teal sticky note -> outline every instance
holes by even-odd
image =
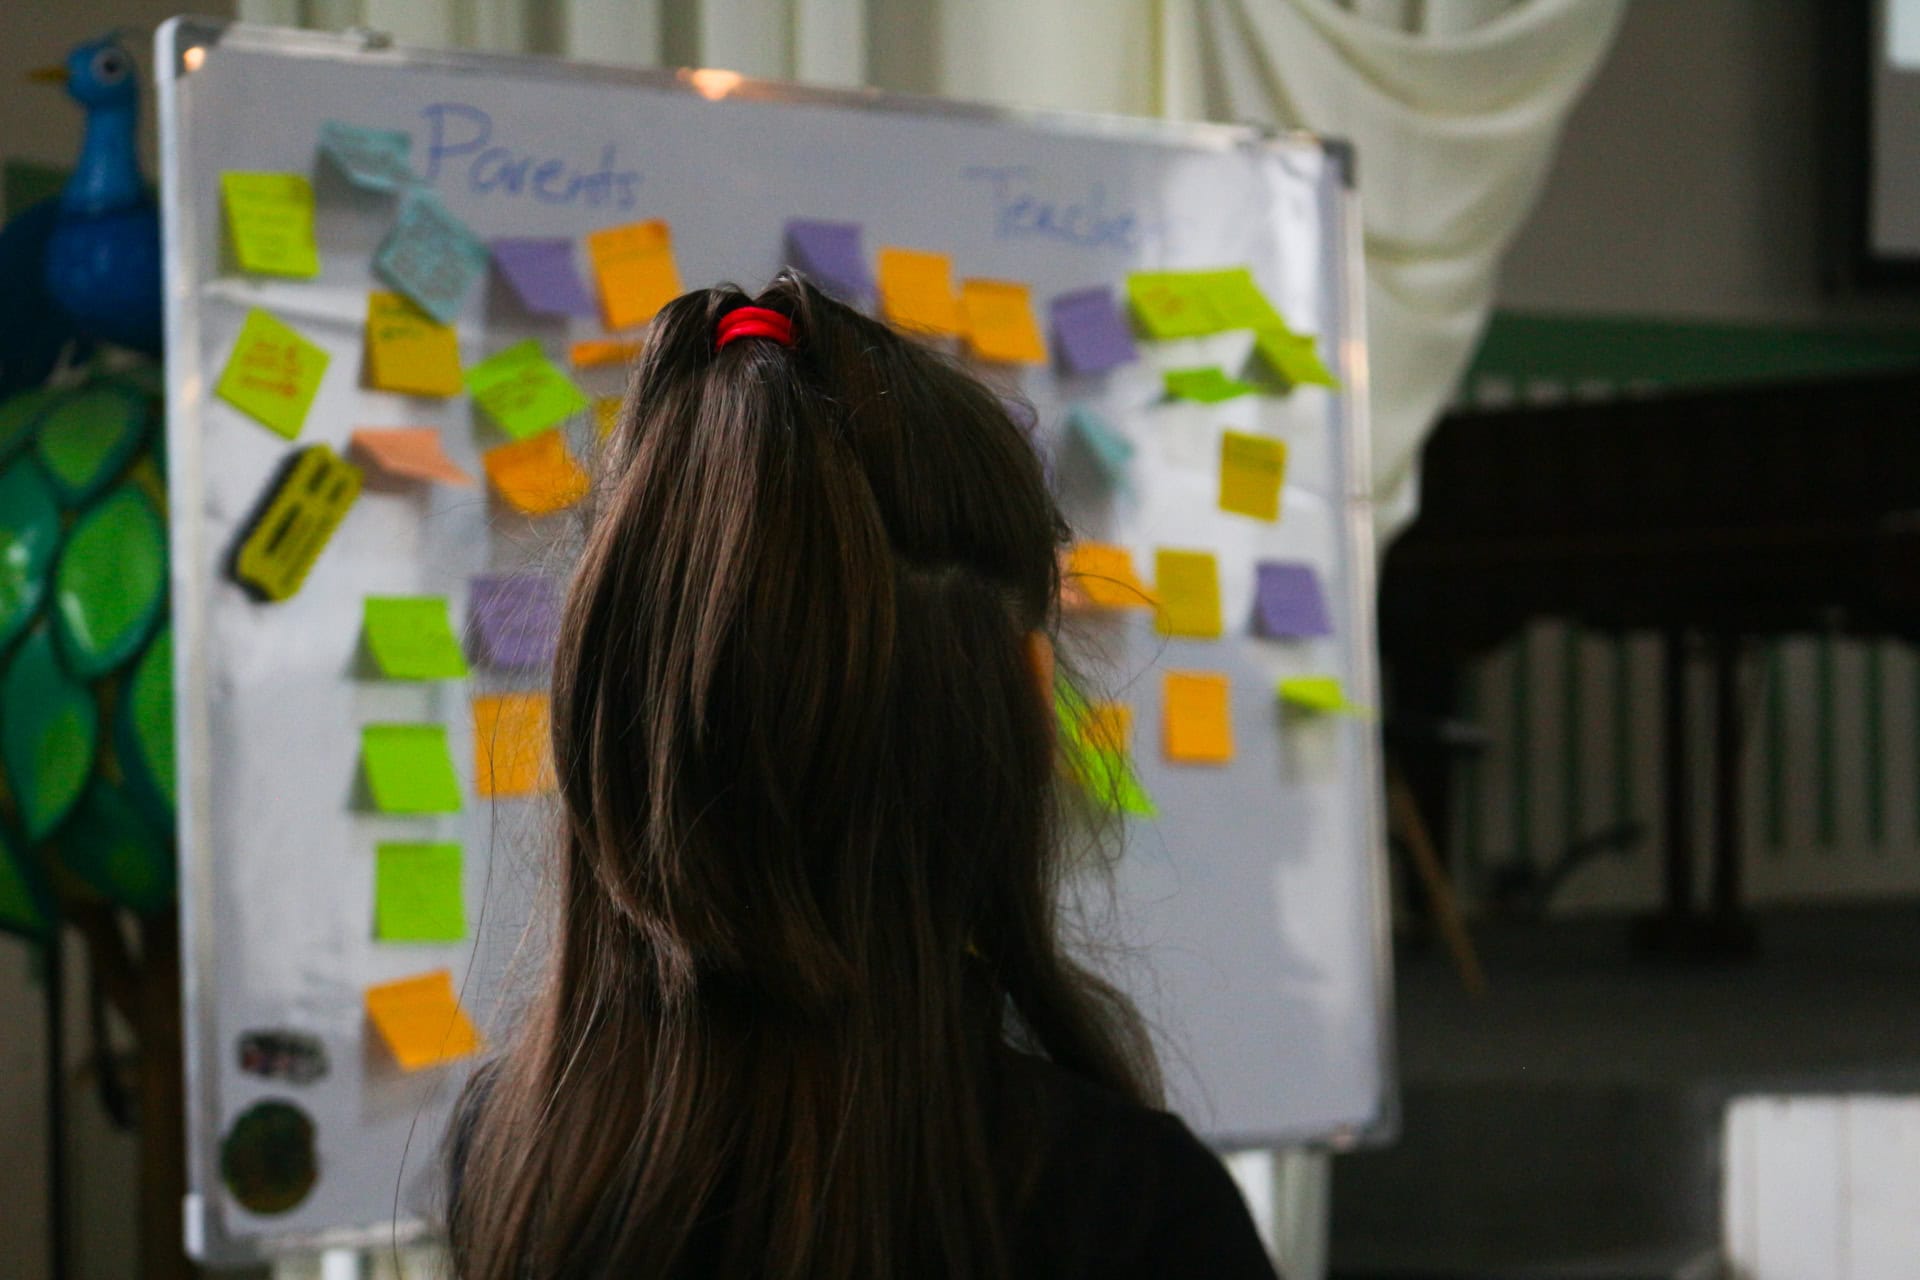
[[[371,724],[362,727],[362,764],[374,805],[382,813],[405,815],[456,813],[462,808],[462,797],[447,742],[445,726],[428,724]]]
[[[489,258],[485,245],[429,191],[413,187],[402,197],[398,217],[374,257],[374,269],[379,276],[442,324],[454,322],[471,287],[488,268]]]
[[[467,935],[462,884],[462,849],[458,843],[383,842],[377,846],[375,873],[375,937],[384,942],[450,942],[463,940]]]
[[[451,627],[446,599],[439,597],[368,597],[365,602],[364,629],[369,649],[382,675],[392,680],[436,680],[464,678],[469,671],[458,640]]]
[[[1170,397],[1211,404],[1221,402],[1257,392],[1258,387],[1229,377],[1217,367],[1165,371],[1164,377],[1165,390]]]
[[[1093,458],[1110,485],[1123,491],[1130,490],[1130,472],[1134,449],[1133,444],[1095,411],[1083,405],[1075,405],[1069,410],[1068,423],[1075,437]]]
[[[411,136],[402,131],[359,126],[336,120],[326,120],[320,126],[319,149],[352,184],[365,189],[386,192],[400,190],[415,181],[410,165]]]

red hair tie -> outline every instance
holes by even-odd
[[[715,350],[722,349],[736,339],[754,337],[769,338],[790,349],[794,345],[792,322],[787,316],[770,309],[752,306],[742,306],[728,313],[719,320],[716,331]]]

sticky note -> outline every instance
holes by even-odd
[[[430,427],[405,427],[401,428],[359,428],[352,433],[351,444],[357,454],[387,476],[398,480],[432,482],[461,486],[470,486],[474,480],[445,453],[440,430]]]
[[[1215,673],[1168,671],[1163,677],[1163,751],[1168,760],[1181,763],[1214,764],[1231,763],[1234,753],[1231,729],[1230,685],[1227,676]]]
[[[375,273],[441,323],[450,323],[458,314],[470,289],[487,267],[488,257],[485,245],[428,190],[411,187],[402,198],[397,219],[374,256]]]
[[[1094,542],[1077,542],[1069,548],[1062,584],[1072,593],[1074,606],[1101,609],[1146,608],[1154,603],[1154,595],[1139,579],[1134,568],[1131,555],[1124,547]]]
[[[1133,311],[1147,333],[1154,338],[1167,339],[1202,336],[1234,329],[1282,327],[1285,323],[1263,294],[1249,270],[1243,267],[1220,270],[1174,271],[1132,273],[1127,279],[1127,292]]]
[[[1225,430],[1222,434],[1220,461],[1219,505],[1222,510],[1267,521],[1277,521],[1280,511],[1280,495],[1286,469],[1287,451],[1284,441]]]
[[[1368,714],[1367,709],[1350,701],[1340,680],[1333,676],[1301,676],[1284,678],[1278,682],[1277,693],[1281,701],[1286,705],[1311,714],[1336,715],[1363,717]]]
[[[575,268],[573,241],[561,238],[504,238],[491,241],[489,246],[494,263],[527,310],[537,315],[592,318],[598,310]]]
[[[1219,638],[1222,630],[1221,609],[1216,557],[1210,552],[1161,549],[1155,552],[1155,589],[1160,606],[1156,614],[1157,628],[1166,635],[1208,639]]]
[[[247,314],[215,391],[218,396],[290,441],[298,436],[329,364],[329,353],[266,311],[254,307]]]
[[[1257,564],[1254,620],[1257,633],[1268,638],[1289,639],[1329,635],[1333,629],[1320,579],[1312,566],[1301,563],[1262,561]]]
[[[955,335],[960,332],[961,318],[959,301],[953,289],[951,260],[947,255],[885,246],[877,254],[877,283],[882,313],[888,321],[901,327],[935,335]]]
[[[567,451],[564,439],[557,430],[550,430],[523,440],[492,449],[483,454],[483,464],[495,491],[514,509],[529,516],[547,516],[573,505],[587,494],[591,479]]]
[[[1065,764],[1078,783],[1107,809],[1144,816],[1155,816],[1156,808],[1133,771],[1128,752],[1131,711],[1123,703],[1085,703],[1076,692],[1064,686],[1056,691],[1055,706]]]
[[[495,669],[534,670],[545,668],[552,660],[558,631],[561,600],[558,586],[551,578],[531,573],[476,576],[469,586],[469,624],[481,662]]]
[[[1030,288],[1017,282],[971,279],[962,282],[960,298],[961,314],[969,350],[978,359],[1002,363],[1040,364],[1047,360],[1045,346],[1032,308]]]
[[[1135,450],[1133,444],[1095,411],[1084,405],[1074,405],[1068,412],[1068,425],[1074,437],[1093,459],[1110,485],[1124,491],[1131,488],[1130,471]]]
[[[618,425],[623,404],[623,398],[616,396],[594,398],[592,408],[597,440],[604,441],[609,438]]]
[[[1288,386],[1311,385],[1337,388],[1340,382],[1319,357],[1313,336],[1297,334],[1285,328],[1264,330],[1256,334],[1255,346],[1262,359],[1278,378]]]
[[[406,132],[355,125],[337,120],[326,120],[320,127],[319,148],[349,182],[363,189],[386,192],[402,189],[415,181],[410,165],[411,137]]]
[[[362,762],[374,805],[381,813],[415,815],[459,812],[462,798],[448,748],[445,726],[435,724],[370,724],[362,727]]]
[[[484,798],[504,798],[531,795],[554,787],[550,750],[549,703],[544,694],[516,693],[476,697],[473,702],[476,792]]]
[[[314,194],[309,180],[302,174],[267,172],[229,172],[221,174],[221,188],[236,259],[243,270],[252,273],[311,279],[319,274],[319,260],[314,231]]]
[[[366,1014],[400,1067],[409,1073],[467,1057],[483,1048],[481,1035],[457,1002],[449,970],[442,970],[368,987],[365,993]]]
[[[463,388],[457,333],[451,325],[443,325],[400,294],[376,290],[369,295],[366,328],[366,381],[370,388],[402,394],[445,397],[459,394]]]
[[[785,236],[788,260],[811,278],[815,284],[844,301],[858,305],[872,296],[874,288],[861,245],[862,227],[855,223],[793,219],[785,224]]]
[[[467,937],[462,884],[462,849],[458,843],[381,842],[376,846],[374,936],[383,942],[453,942]]]
[[[576,368],[586,368],[610,366],[624,366],[631,363],[641,352],[641,344],[635,341],[598,339],[573,342],[569,349],[569,361]]]
[[[1111,290],[1102,286],[1073,291],[1056,296],[1049,305],[1056,350],[1067,371],[1078,374],[1097,374],[1134,361],[1137,357],[1137,350]]]
[[[362,489],[362,475],[358,467],[338,457],[327,445],[315,444],[296,451],[281,468],[236,547],[231,562],[232,577],[257,598],[274,601],[294,596]]]
[[[1124,752],[1130,748],[1132,716],[1131,708],[1125,704],[1116,702],[1097,702],[1087,707],[1081,733],[1088,745],[1104,750]]]
[[[1241,268],[1195,273],[1195,281],[1223,329],[1263,329],[1284,328],[1285,322],[1260,288],[1248,268]]]
[[[545,356],[537,339],[528,339],[502,350],[471,368],[466,375],[466,388],[488,417],[505,433],[520,441],[553,427],[589,407],[586,397],[564,371]]]
[[[633,327],[651,320],[660,308],[683,292],[672,251],[669,226],[663,219],[609,228],[589,234],[587,244],[599,286],[602,316],[606,328],[615,330]]]
[[[1251,384],[1231,378],[1216,366],[1166,371],[1163,376],[1166,392],[1170,397],[1208,404],[1218,403],[1257,392],[1258,388]]]
[[[426,681],[464,678],[468,673],[467,664],[449,620],[447,602],[442,597],[367,597],[364,606],[364,632],[369,650],[381,674],[389,679]]]

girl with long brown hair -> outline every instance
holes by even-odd
[[[449,1231],[460,1280],[703,1278],[1271,1277],[1233,1183],[1181,1122],[1156,1109],[1158,1078],[1140,1019],[1123,996],[1070,958],[1060,938],[1052,693],[1061,522],[1032,445],[993,393],[938,355],[785,274],[756,300],[726,288],[686,294],[658,314],[615,436],[568,604],[553,680],[553,744],[564,809],[549,960],[506,1052],[475,1076],[449,1148]]]

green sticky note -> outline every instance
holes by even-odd
[[[1203,336],[1222,331],[1224,324],[1207,292],[1200,271],[1134,272],[1127,277],[1126,287],[1130,308],[1148,336],[1158,339],[1171,339]]]
[[[383,842],[377,846],[375,884],[375,937],[384,942],[454,942],[467,937],[462,885],[462,850],[460,844]]]
[[[221,186],[236,258],[246,272],[312,279],[319,274],[319,261],[314,229],[315,196],[310,182],[304,174],[277,172],[228,172],[221,174]]]
[[[519,441],[560,424],[589,407],[588,400],[575,383],[544,355],[537,340],[527,339],[496,354],[467,370],[466,385],[470,395],[502,430]]]
[[[1229,377],[1216,366],[1191,369],[1169,370],[1164,373],[1165,390],[1170,397],[1211,404],[1255,393],[1259,388]]]
[[[216,389],[218,396],[290,441],[298,436],[329,363],[329,353],[269,313],[256,307],[248,312]]]
[[[368,597],[365,602],[364,628],[368,646],[382,675],[393,680],[440,680],[467,677],[469,669],[450,623],[446,599],[439,597]]]
[[[1280,699],[1288,705],[1313,714],[1365,717],[1369,714],[1367,709],[1351,702],[1348,698],[1341,681],[1334,676],[1305,676],[1284,678],[1278,682],[1277,692]]]
[[[1283,328],[1286,323],[1262,291],[1247,267],[1195,273],[1194,285],[1206,298],[1222,330]]]
[[[362,758],[366,777],[376,808],[383,813],[410,815],[460,812],[463,802],[449,751],[445,726],[422,724],[372,724],[362,728]]]
[[[1286,328],[1259,331],[1254,346],[1273,373],[1289,386],[1315,385],[1337,389],[1339,381],[1320,359],[1313,336],[1297,334]]]

